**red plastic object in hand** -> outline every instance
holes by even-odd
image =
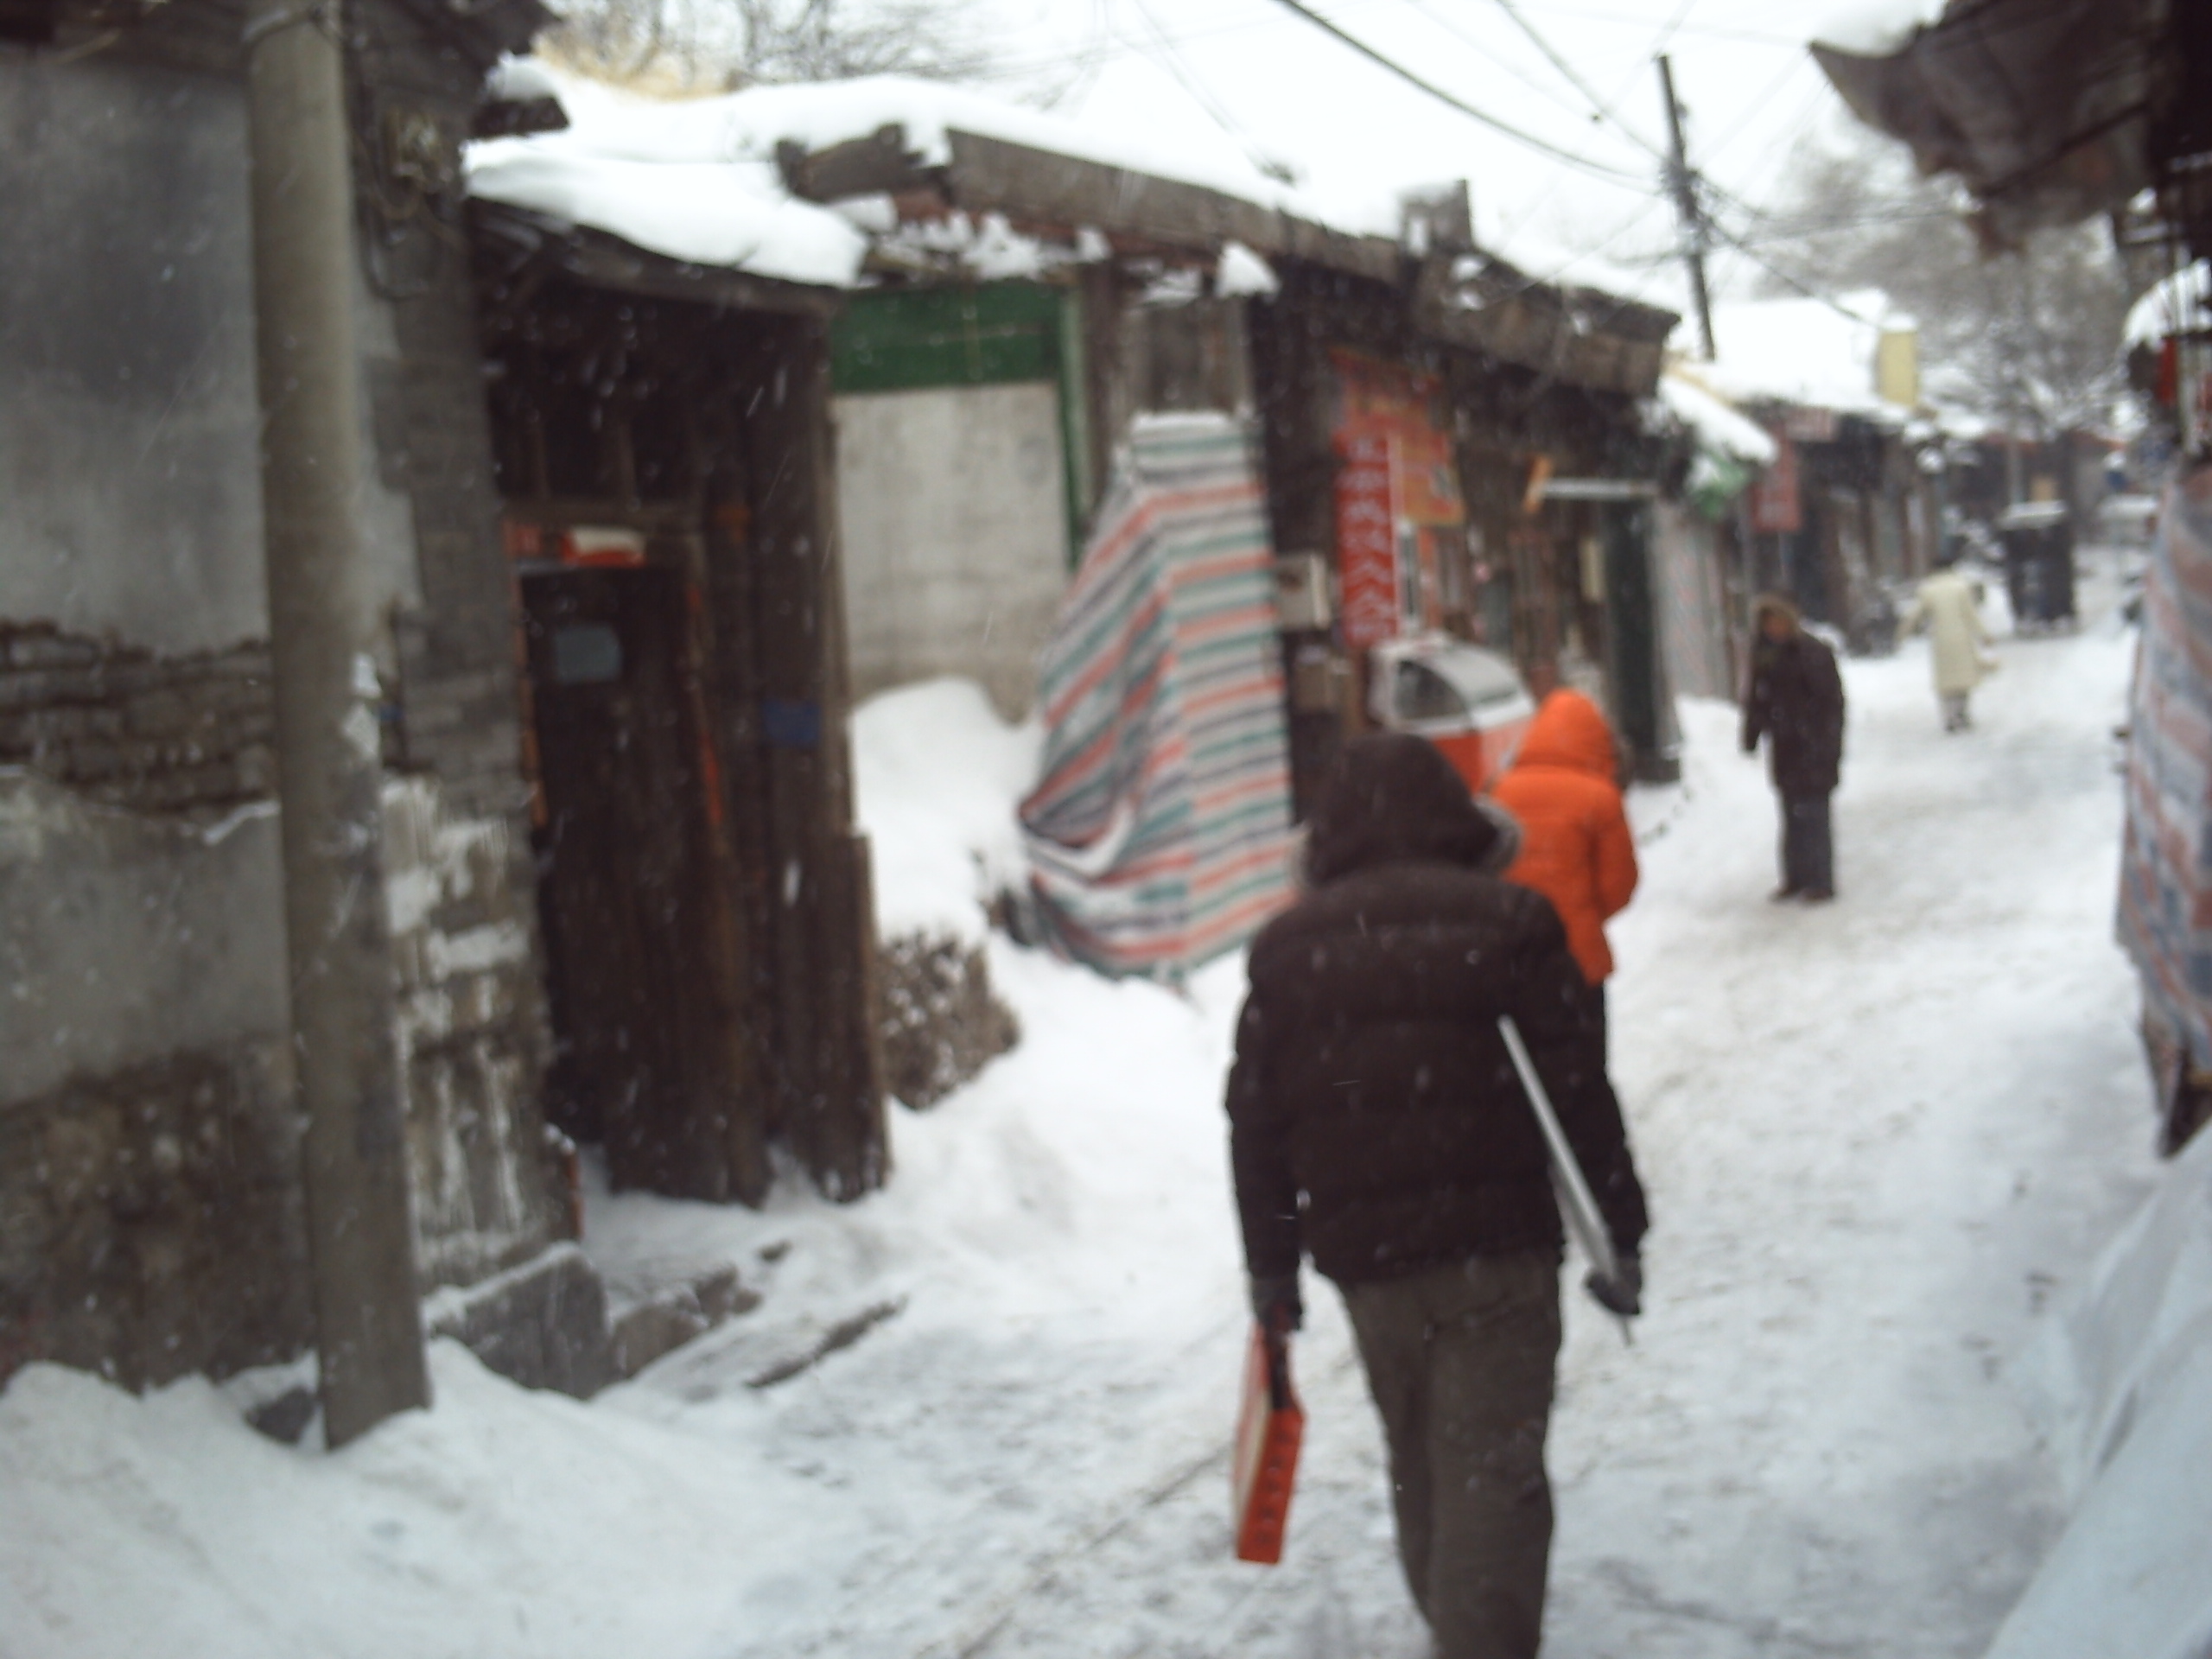
[[[1233,1477],[1237,1560],[1273,1566],[1281,1560],[1306,1416],[1292,1386],[1287,1336],[1255,1325],[1248,1357],[1234,1448]]]

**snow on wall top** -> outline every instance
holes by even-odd
[[[954,130],[1198,185],[1354,234],[1396,235],[1395,203],[1319,202],[1260,172],[1225,143],[1219,152],[1156,143],[1143,131],[1104,130],[942,84],[888,75],[833,83],[755,87],[728,95],[681,101],[649,99],[526,60],[500,66],[498,85],[526,85],[533,97],[552,86],[570,122],[564,130],[482,141],[468,148],[470,193],[601,230],[668,257],[810,283],[848,287],[858,281],[868,239],[847,215],[791,196],[773,163],[780,143],[817,150],[897,125],[925,166],[949,163]]]
[[[1776,461],[1778,451],[1772,439],[1763,429],[1738,412],[1679,367],[1669,367],[1660,377],[1656,394],[1664,410],[1692,432],[1702,448],[1760,467]]]
[[[2189,327],[2203,326],[2205,310],[2212,302],[2212,261],[2198,260],[2158,283],[2133,304],[2124,330],[2125,347],[2158,346],[2164,338]]]
[[[1698,366],[1698,376],[1709,388],[1731,402],[1770,400],[1901,422],[1908,411],[1879,397],[1874,389],[1877,352],[1884,327],[1910,326],[1891,312],[1885,296],[1871,291],[1843,296],[1853,315],[1847,315],[1824,301],[1803,297],[1738,302],[1714,308],[1718,361]]]

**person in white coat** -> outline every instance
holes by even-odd
[[[1938,569],[1922,582],[1904,622],[1907,632],[1926,628],[1930,637],[1933,677],[1946,733],[1956,733],[1970,727],[1968,704],[1971,693],[1996,664],[1983,653],[1990,640],[1980,618],[1977,588],[1956,569],[1955,556],[1944,559]]]

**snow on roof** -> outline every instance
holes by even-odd
[[[792,199],[784,192],[772,164],[753,162],[659,162],[577,153],[549,153],[526,139],[499,139],[476,146],[468,168],[472,194],[538,212],[563,223],[603,229],[637,246],[686,262],[734,268],[792,282],[833,286],[850,285],[857,276],[868,247],[868,236],[836,213]]]
[[[1719,359],[1696,370],[1708,388],[1732,402],[1777,401],[1893,421],[1904,419],[1906,410],[1879,397],[1874,391],[1877,350],[1885,327],[1910,326],[1891,310],[1884,296],[1871,290],[1841,297],[1852,315],[1821,299],[1790,298],[1737,302],[1715,308],[1714,328]]]
[[[2188,327],[2203,326],[2205,308],[2212,302],[2212,261],[2198,260],[2159,282],[2140,297],[2130,309],[2124,331],[2125,347],[2158,346],[2165,337]]]
[[[1812,37],[1823,44],[1862,56],[1886,56],[1904,48],[1916,28],[1936,22],[1943,10],[1942,0],[1844,0],[1824,15]]]
[[[1667,411],[1694,435],[1700,447],[1760,467],[1773,463],[1778,453],[1773,440],[1762,428],[1741,415],[1679,366],[1669,366],[1660,376],[1656,395]]]
[[[1210,188],[1351,234],[1396,235],[1395,200],[1319,202],[1263,174],[1225,143],[1218,151],[1155,143],[1146,132],[1099,128],[943,84],[888,75],[830,83],[756,87],[723,96],[676,101],[644,98],[529,60],[501,66],[500,84],[555,88],[570,124],[564,130],[481,141],[468,149],[470,193],[599,229],[676,259],[732,266],[793,281],[841,286],[857,282],[868,242],[849,217],[791,196],[773,163],[779,143],[817,151],[897,125],[925,166],[949,163],[955,130]]]

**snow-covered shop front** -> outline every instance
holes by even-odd
[[[1289,772],[1307,785],[1343,735],[1370,722],[1369,655],[1415,635],[1480,639],[1515,658],[1535,689],[1573,681],[1603,696],[1643,768],[1664,768],[1669,737],[1649,552],[1658,453],[1638,410],[1656,383],[1671,314],[1596,292],[1537,282],[1474,247],[1464,188],[1383,203],[1373,223],[1344,221],[1249,167],[1161,151],[1141,134],[1092,129],[940,86],[891,79],[754,90],[677,107],[650,105],[561,79],[569,130],[479,147],[471,177],[475,193],[611,232],[673,256],[769,270],[848,238],[847,294],[830,329],[849,665],[860,693],[948,673],[981,680],[1005,715],[1030,712],[1078,563],[1117,527],[1100,516],[1138,423],[1149,416],[1212,414],[1245,426],[1282,602],[1276,651]],[[712,200],[715,215],[674,213],[677,200]],[[710,177],[719,194],[683,198]]]

